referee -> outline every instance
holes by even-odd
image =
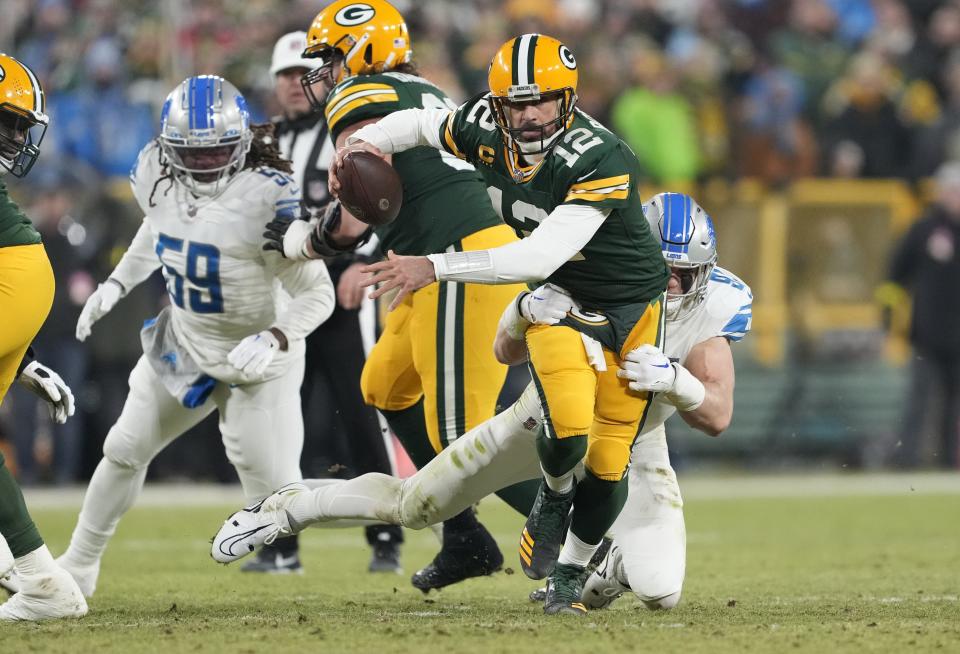
[[[357,253],[348,253],[327,261],[330,275],[337,289],[337,305],[332,316],[306,338],[306,369],[301,395],[306,432],[302,461],[305,476],[350,478],[367,472],[393,473],[381,424],[375,410],[365,404],[360,391],[360,376],[368,350],[375,340],[373,307],[360,286],[360,267],[375,258],[370,256],[376,247],[375,238]],[[308,70],[318,65],[318,61],[300,58],[306,46],[306,32],[292,32],[281,37],[275,45],[270,68],[275,84],[275,94],[283,113],[272,120],[279,148],[284,157],[291,160],[295,179],[301,185],[305,209],[321,209],[329,200],[327,184],[328,169],[335,150],[321,112],[313,110],[302,89],[300,78]],[[395,525],[366,527],[366,538],[373,550],[369,568],[371,572],[400,572],[399,547],[403,540],[402,531]],[[243,567],[243,571],[279,573],[302,572],[296,537],[277,540],[272,546],[265,546],[256,557]]]

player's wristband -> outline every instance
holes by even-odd
[[[366,243],[370,238],[373,232],[373,228],[369,227],[358,237],[353,241],[342,246],[335,243],[331,235],[341,221],[341,206],[339,201],[332,201],[335,203],[327,209],[310,235],[310,246],[318,255],[326,257],[333,257],[352,251]]]
[[[705,399],[706,390],[702,382],[680,364],[672,363],[676,374],[676,378],[672,389],[664,394],[667,400],[683,413],[693,411],[701,406]]]

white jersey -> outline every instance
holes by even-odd
[[[304,355],[303,338],[327,317],[332,309],[333,290],[323,261],[293,262],[282,258],[277,252],[262,250],[264,225],[276,216],[297,216],[300,210],[300,189],[287,174],[268,168],[240,171],[221,194],[213,198],[196,198],[174,180],[161,180],[160,145],[154,140],[142,150],[130,178],[133,192],[146,217],[127,253],[111,276],[129,290],[160,266],[172,304],[171,322],[177,338],[206,375],[232,384],[276,378],[290,365],[290,359]],[[249,379],[227,362],[227,355],[243,338],[276,325],[288,337],[289,350],[277,353],[265,375]]]
[[[715,337],[724,337],[731,341],[740,341],[751,328],[752,312],[752,294],[750,288],[734,274],[717,266],[708,281],[705,300],[681,320],[666,320],[665,352],[667,356],[683,365],[689,353],[694,346]],[[655,398],[640,434],[645,434],[661,426],[677,409],[661,398]]]

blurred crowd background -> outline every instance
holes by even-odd
[[[522,32],[542,31],[559,37],[574,51],[581,68],[579,106],[621,135],[635,149],[648,175],[646,193],[664,189],[692,192],[716,219],[721,264],[743,277],[755,290],[754,334],[735,347],[738,371],[735,417],[730,431],[715,442],[673,423],[671,444],[678,466],[957,466],[944,456],[937,420],[904,424],[910,365],[908,295],[885,286],[895,245],[916,218],[937,205],[936,170],[960,154],[960,0],[397,0],[411,28],[415,60],[422,73],[459,101],[485,89],[488,60],[503,41]],[[27,394],[14,393],[0,415],[4,443],[24,483],[72,483],[86,478],[125,397],[127,376],[140,352],[138,326],[164,302],[162,282],[155,278],[122,301],[82,347],[72,336],[82,303],[116,263],[142,219],[125,179],[138,151],[157,132],[159,105],[172,87],[189,74],[220,73],[244,91],[257,121],[277,112],[268,66],[275,39],[289,31],[305,28],[324,3],[313,0],[127,0],[5,0],[0,44],[35,70],[47,92],[51,121],[38,166],[10,189],[41,230],[58,279],[55,305],[37,343],[43,361],[60,372],[77,393],[79,414],[64,427],[53,429]],[[232,479],[213,424],[206,424],[182,439],[155,463],[153,476]],[[305,474],[317,475],[337,460],[305,462]]]

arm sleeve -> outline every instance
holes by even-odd
[[[277,318],[273,326],[281,330],[289,341],[304,338],[330,317],[334,309],[335,303],[334,289],[325,264],[321,259],[299,262],[283,260],[278,255],[267,260],[274,262],[274,270],[284,289],[290,294],[291,298],[286,308]]]
[[[545,279],[571,258],[589,242],[612,210],[589,206],[564,204],[559,206],[527,237],[490,250],[472,251],[427,255],[434,265],[437,280],[496,284],[537,281]]]
[[[160,266],[160,261],[156,253],[153,238],[145,218],[124,255],[109,277],[121,285],[125,294],[145,280]]]
[[[444,149],[440,139],[441,131],[451,113],[448,109],[431,108],[433,109],[407,109],[391,113],[375,123],[368,124],[347,137],[346,144],[351,145],[361,140],[370,143],[386,154],[401,152],[419,146],[429,146],[439,149]]]

